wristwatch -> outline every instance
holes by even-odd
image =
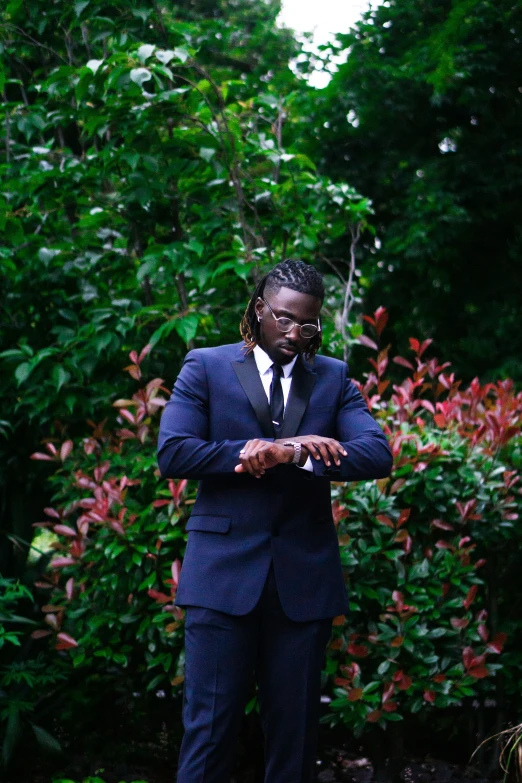
[[[294,450],[294,455],[291,464],[299,464],[301,457],[302,445],[300,442],[290,441],[285,441],[283,445],[286,446],[293,446]]]

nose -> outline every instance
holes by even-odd
[[[294,325],[290,331],[286,333],[287,338],[291,341],[294,342],[298,342],[301,338],[301,333],[299,325],[295,324]]]

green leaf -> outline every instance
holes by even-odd
[[[65,369],[62,365],[54,365],[52,372],[52,379],[55,385],[57,392],[61,389],[63,385],[67,383],[70,379],[71,375]]]
[[[151,72],[147,68],[141,67],[143,68],[135,68],[130,71],[130,79],[141,87],[145,82],[149,81],[152,77]]]
[[[17,385],[19,386],[28,379],[32,371],[33,367],[32,363],[25,362],[17,366],[14,374],[17,381]]]
[[[186,344],[195,337],[200,318],[195,314],[190,314],[174,322],[174,328]]]
[[[2,751],[2,756],[3,764],[7,765],[12,758],[15,747],[22,735],[22,729],[19,710],[15,703],[9,704],[7,722],[5,730]]]
[[[138,57],[143,64],[151,56],[155,49],[155,46],[151,44],[144,44],[139,47],[137,53]],[[132,79],[132,74],[131,77]]]
[[[186,62],[186,60],[190,57],[190,53],[185,47],[181,46],[182,47],[177,47],[173,50],[176,57],[181,60],[182,63]]]
[[[16,218],[8,218],[6,222],[5,229],[5,236],[8,241],[12,244],[16,246],[22,244],[24,237],[24,232],[23,227],[21,221]]]
[[[85,8],[90,4],[90,0],[76,0],[74,4],[74,6],[76,17],[79,17]]]
[[[209,162],[216,153],[216,150],[212,148],[208,148],[202,147],[204,148],[200,148],[199,153],[200,157],[204,159],[205,161]]]
[[[62,746],[58,740],[48,732],[35,724],[30,723],[38,743],[46,752],[55,753],[62,753]]]

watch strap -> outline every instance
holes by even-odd
[[[302,446],[301,442],[289,441],[285,441],[283,445],[286,446],[293,446],[294,450],[294,455],[291,464],[299,464],[301,458]]]

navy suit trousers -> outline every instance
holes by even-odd
[[[331,618],[298,623],[289,619],[282,608],[271,566],[260,600],[252,611],[245,615],[231,615],[215,610],[192,606],[186,608],[186,664],[183,718],[185,730],[180,756],[177,783],[229,783],[231,775],[239,726],[255,675],[258,685],[260,711],[265,739],[265,783],[308,783],[312,780],[317,743],[320,701],[320,677],[325,648],[331,632]]]

